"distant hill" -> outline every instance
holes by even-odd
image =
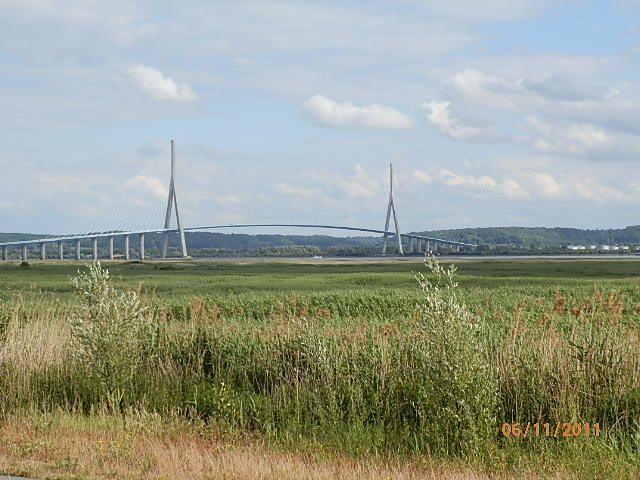
[[[540,227],[502,227],[472,228],[449,230],[440,230],[420,232],[426,235],[440,238],[484,245],[490,245],[537,249],[560,247],[568,245],[601,245],[605,244],[618,245],[640,245],[640,226],[629,226],[622,229],[593,229],[595,230],[557,227],[552,228]]]
[[[48,234],[36,234],[14,233],[0,233],[0,243],[10,242],[24,240],[36,239],[43,238],[48,236]]]

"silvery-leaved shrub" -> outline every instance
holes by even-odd
[[[431,438],[430,445],[439,445],[438,449],[455,454],[472,454],[483,449],[488,441],[495,437],[496,425],[495,413],[497,398],[497,385],[496,376],[491,367],[480,327],[467,307],[457,296],[456,268],[452,264],[446,270],[430,253],[424,260],[429,274],[417,273],[416,278],[423,293],[423,301],[418,306],[421,320],[419,325],[426,364],[423,371],[428,375],[423,384],[421,415],[425,422],[424,432]]]
[[[108,270],[102,268],[99,262],[88,265],[87,271],[80,272],[71,280],[75,293],[76,307],[71,320],[71,351],[76,364],[89,379],[99,385],[102,393],[107,395],[120,394],[125,390],[149,353],[153,340],[153,328],[137,293],[133,291],[121,291],[112,287]]]

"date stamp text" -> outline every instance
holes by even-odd
[[[587,422],[559,422],[555,423],[523,422],[505,422],[501,427],[500,432],[505,437],[515,437],[519,438],[536,437],[551,437],[555,438],[570,437],[600,437],[600,424]]]

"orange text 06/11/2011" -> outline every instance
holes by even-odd
[[[501,428],[501,434],[506,437],[514,437],[525,438],[529,436],[534,437],[551,437],[555,438],[562,437],[577,437],[581,436],[586,437],[596,437],[600,436],[600,427],[599,423],[582,422],[534,423],[530,422],[505,422]]]

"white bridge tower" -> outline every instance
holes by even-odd
[[[175,185],[175,149],[174,140],[171,140],[171,173],[167,208],[166,213],[164,226],[165,230],[170,228],[172,213],[172,209],[175,209],[175,213],[177,226],[177,232],[179,237],[180,251],[181,258],[188,258],[188,255],[184,229],[178,203]],[[170,233],[166,232],[164,234],[162,250],[162,259],[167,257],[169,234]]]
[[[403,256],[403,250],[402,243],[397,215],[394,202],[393,193],[393,168],[391,163],[390,165],[390,185],[388,206],[387,210],[385,227],[384,240],[382,254],[386,254],[387,250],[388,232],[391,214],[393,212],[393,217],[395,229],[395,236],[397,241],[398,247],[398,253]]]

